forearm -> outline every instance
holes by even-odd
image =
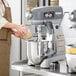
[[[4,28],[15,29],[16,28],[16,24],[13,24],[9,22],[7,23],[3,26]]]
[[[4,27],[5,28],[14,29],[18,28],[18,25],[16,24],[11,23],[7,21],[4,17],[0,17],[0,29]]]

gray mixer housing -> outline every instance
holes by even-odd
[[[52,23],[56,23],[55,22],[51,20],[53,20],[57,19],[58,21],[58,19],[61,20],[62,20],[63,16],[63,11],[61,7],[57,6],[52,6],[54,7],[50,6],[51,7],[47,6],[49,7],[41,7],[35,8],[31,10],[32,15],[31,18],[31,23],[35,25],[42,25],[44,21],[45,23],[46,21],[46,20],[54,22]],[[47,15],[51,17],[46,17],[45,16],[46,14],[49,14]]]
[[[32,15],[29,17],[30,23],[31,21],[31,26],[35,26],[35,30],[37,31],[33,32],[35,33],[33,34],[37,36],[33,36],[33,38],[29,40],[28,39],[27,50],[28,61],[29,63],[27,64],[32,65],[30,64],[37,65],[39,63],[40,63],[40,67],[44,68],[48,68],[49,67],[51,63],[60,61],[61,60],[65,59],[65,49],[64,45],[65,47],[64,36],[62,31],[62,27],[60,26],[63,18],[63,9],[61,7],[57,6],[44,6],[46,7],[41,7],[33,8],[30,13]],[[52,36],[52,40],[50,40],[46,38],[41,38],[43,37],[47,37],[47,33]],[[46,52],[45,50],[46,48]],[[47,59],[46,57],[47,55]]]

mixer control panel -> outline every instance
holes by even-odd
[[[45,18],[53,18],[54,16],[54,11],[47,11],[49,12],[45,12],[44,15]]]

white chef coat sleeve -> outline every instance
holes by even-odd
[[[3,4],[1,2],[0,5],[0,29],[5,25],[7,24],[5,23],[9,22],[3,17],[5,13],[5,9]]]
[[[5,25],[9,22],[3,17],[0,17],[0,29]]]

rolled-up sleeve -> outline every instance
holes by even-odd
[[[1,17],[0,20],[0,29],[9,22],[3,17]]]
[[[4,6],[0,3],[0,29],[5,25],[9,22],[3,17],[5,12]]]

